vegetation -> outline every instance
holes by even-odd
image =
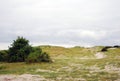
[[[120,48],[120,46],[118,45],[114,45],[116,46],[106,46],[101,49],[101,52],[105,52],[110,48]]]
[[[33,47],[30,45],[29,44],[29,40],[26,39],[22,37],[18,37],[17,39],[13,41],[13,42],[9,48],[8,50],[4,50],[0,51],[0,61],[4,62],[4,61],[8,62],[6,61],[11,62],[25,62],[29,63],[36,62],[50,62],[51,60],[49,56],[46,52],[42,52],[42,50],[38,47]]]
[[[17,39],[13,41],[13,44],[11,44],[11,47],[9,47],[8,59],[9,57],[8,61],[11,62],[24,62],[25,60],[32,50],[32,48],[29,44],[29,41],[22,37],[18,37]]]
[[[34,50],[37,50],[37,52],[39,47],[39,52],[45,51],[45,52],[49,53],[49,54],[54,61],[54,62],[50,64],[48,63],[37,63],[27,64],[23,62],[15,63],[0,63],[0,74],[26,74],[26,73],[30,74],[39,75],[45,78],[46,79],[42,81],[119,81],[120,77],[119,78],[120,72],[120,49],[118,48],[112,49],[108,49],[108,51],[102,53],[107,56],[105,58],[97,59],[95,56],[95,54],[99,52],[104,47],[95,46],[97,47],[87,48],[79,47],[67,48],[55,46],[42,46],[38,47],[34,47]],[[40,49],[41,47],[42,51]]]
[[[29,63],[42,62],[51,62],[50,56],[45,52],[41,52],[43,51],[39,48],[41,47],[34,47],[32,52],[31,52],[27,58],[26,62]]]
[[[8,58],[9,50],[1,50],[0,53],[0,61],[3,61],[1,62],[0,63],[0,73],[1,75],[6,74],[19,74],[19,75],[23,74],[27,74],[40,75],[41,77],[45,77],[43,81],[119,81],[120,79],[120,48],[117,46],[113,46],[116,48],[112,49],[107,49],[107,51],[105,52],[101,52],[101,50],[105,47],[101,46],[97,46],[89,48],[80,47],[78,46],[70,48],[66,48],[57,46],[52,46],[46,45],[48,46],[42,46],[32,47],[31,51],[25,59],[25,62],[10,63],[2,62],[5,61],[10,58]],[[98,58],[97,58],[96,54],[103,55],[106,57]],[[49,55],[50,55],[53,60],[53,63],[44,63],[47,62],[51,62]],[[28,63],[32,63],[30,64],[26,64],[26,62]]]
[[[8,50],[1,50],[0,53],[0,61],[4,62],[8,60]]]

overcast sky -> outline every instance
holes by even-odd
[[[0,49],[8,47],[13,40],[17,38],[17,36],[22,36],[30,40],[30,43],[34,45],[49,44],[56,45],[73,46],[75,45],[80,46],[84,46],[105,45],[119,45],[120,43],[120,0],[0,0]]]

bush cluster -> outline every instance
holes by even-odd
[[[38,47],[34,47],[33,50],[29,55],[26,60],[27,63],[31,63],[40,62],[51,62],[50,56],[45,52],[41,52],[43,51]]]
[[[8,60],[8,50],[1,50],[0,53],[0,61],[4,61],[4,62]]]
[[[8,50],[1,50],[0,53],[0,61],[15,62],[25,62],[29,63],[38,62],[51,62],[51,60],[49,56],[46,52],[42,52],[42,49],[39,47],[31,47],[33,46],[29,45],[29,41],[22,37],[18,37],[17,39],[13,41],[13,42],[9,48]]]

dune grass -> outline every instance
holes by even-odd
[[[107,57],[100,59],[96,59],[95,57],[95,53],[99,52],[101,48],[101,47],[86,48],[80,47],[67,48],[55,46],[42,46],[40,47],[50,55],[54,62],[52,63],[37,63],[27,64],[23,62],[21,63],[0,63],[0,74],[21,74],[36,74],[44,77],[49,80],[60,81],[112,81],[119,80],[120,78],[120,58],[117,57],[120,57],[120,49],[110,49],[106,52],[103,53],[106,55],[107,55]]]

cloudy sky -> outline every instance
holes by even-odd
[[[116,45],[120,44],[120,0],[0,0],[0,49],[8,47],[13,40],[17,38],[17,36],[22,36],[28,39],[32,45],[41,45],[47,44],[54,45],[73,46],[77,45],[78,46],[84,46],[105,45]]]

